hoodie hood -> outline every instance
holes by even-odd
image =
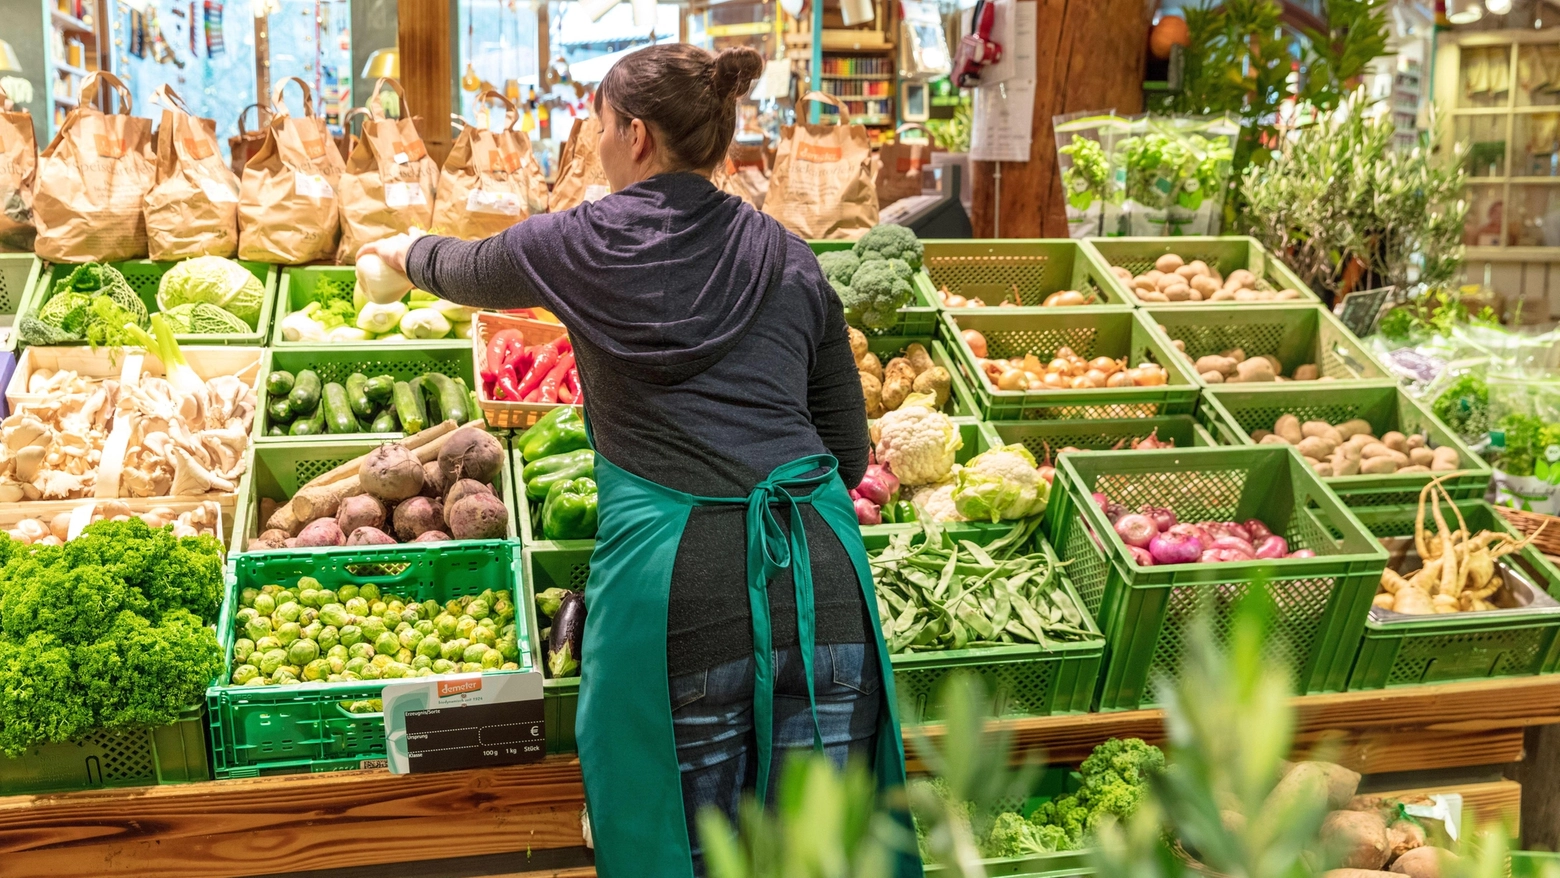
[[[780,286],[789,235],[777,222],[718,189],[708,179],[691,173],[662,174],[566,212],[534,216],[512,230],[523,235],[524,247],[509,247],[516,262],[551,311],[575,333],[642,379],[657,384],[673,384],[688,380],[716,363],[740,342],[756,318],[768,292]]]

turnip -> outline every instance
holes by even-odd
[[[1154,563],[1161,565],[1195,563],[1203,552],[1203,543],[1192,534],[1171,532],[1156,535],[1150,542],[1148,549]]]
[[[1269,534],[1258,542],[1255,553],[1257,558],[1266,559],[1275,559],[1287,557],[1289,550],[1287,542],[1282,536]]]
[[[1152,519],[1144,515],[1138,514],[1130,514],[1121,517],[1115,524],[1115,531],[1127,545],[1146,548],[1158,533],[1158,527]]]

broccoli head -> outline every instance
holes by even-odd
[[[913,271],[922,267],[924,248],[911,229],[895,224],[880,224],[867,232],[854,246],[854,252],[863,262],[880,259],[903,259]]]
[[[1050,843],[1058,839],[1065,843],[1066,839],[1051,827],[1037,827],[1016,813],[1008,812],[999,815],[994,822],[991,830],[981,847],[983,855],[993,858],[1024,858],[1054,852],[1060,848]]]
[[[835,286],[836,291],[840,293],[848,321],[867,329],[885,329],[893,325],[897,317],[896,312],[910,301],[913,291],[909,281],[898,274],[888,261],[877,260],[865,263],[856,272],[848,287]]]
[[[849,286],[856,271],[862,262],[849,250],[827,251],[817,256],[818,260],[826,278],[841,285]]]
[[[909,281],[915,272],[905,260],[897,258],[886,260],[898,276]]]

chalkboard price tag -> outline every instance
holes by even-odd
[[[1344,298],[1338,310],[1338,316],[1348,330],[1357,337],[1363,338],[1374,333],[1383,308],[1395,290],[1393,286],[1369,290],[1357,291],[1349,294]]]
[[[400,774],[503,766],[539,761],[545,756],[546,744],[541,673],[510,672],[494,674],[466,674],[399,680],[384,685],[383,701],[389,771]]]

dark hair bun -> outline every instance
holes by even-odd
[[[743,46],[723,49],[713,60],[712,78],[717,97],[723,100],[729,100],[746,94],[755,80],[761,75],[765,63],[762,55],[752,47]]]

